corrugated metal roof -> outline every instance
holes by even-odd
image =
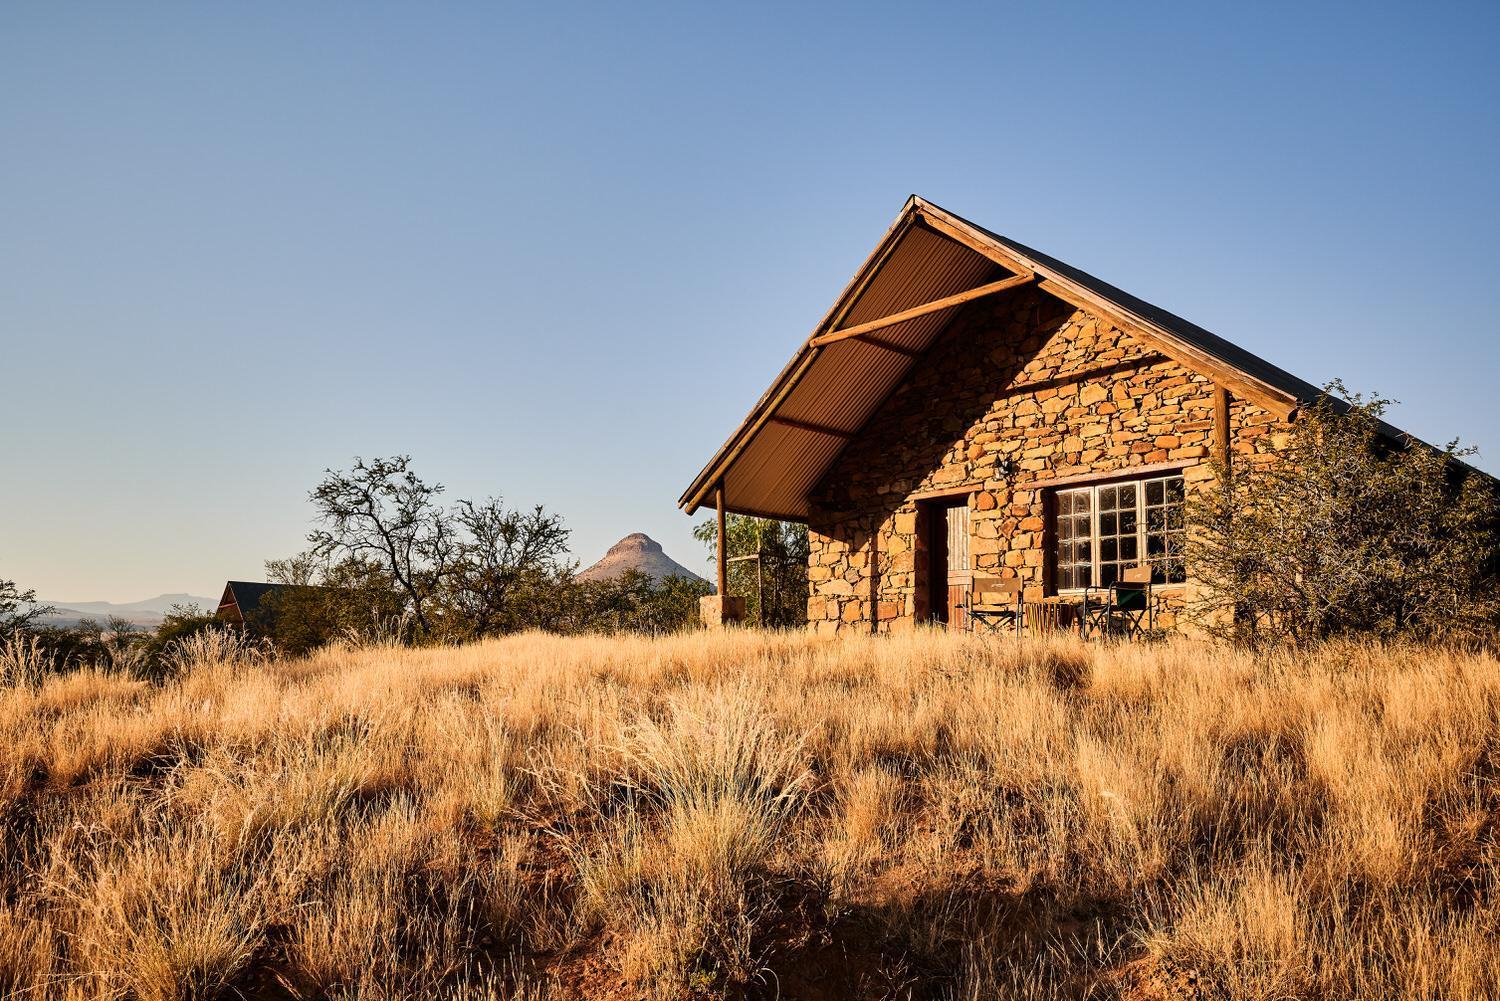
[[[908,373],[914,358],[856,338],[820,347],[804,346],[798,357],[811,355],[814,361],[768,414],[852,434],[856,433]],[[870,281],[858,293],[852,304],[835,310],[841,328],[876,319],[968,289],[1008,272],[968,247],[923,227],[910,227],[892,234],[897,242]],[[843,438],[768,422],[744,438],[742,449],[722,475],[727,506],[732,510],[798,520],[807,517],[807,495],[846,444]],[[914,352],[924,351],[940,335],[960,307],[953,307],[880,330],[878,339]],[[775,385],[756,407],[760,411],[775,394]],[[798,366],[796,357],[783,379]]]
[[[289,590],[293,585],[257,582],[227,581],[224,598],[221,602],[221,608],[226,603],[225,599],[232,598],[242,614],[248,614],[257,609],[266,596],[272,593]]]
[[[1076,268],[1017,242],[970,223],[995,241],[1027,260],[1035,262],[1039,269],[1067,277],[1111,302],[1128,310],[1235,367],[1241,371],[1300,400],[1309,401],[1323,395],[1320,389],[1225,339],[1160,307],[1145,301]]]
[[[970,289],[1016,271],[1033,270],[1051,293],[1085,300],[1163,340],[1184,364],[1209,366],[1233,379],[1244,378],[1246,391],[1289,409],[1324,397],[1321,390],[1208,331],[1053,258],[976,225],[914,195],[836,303],[736,431],[678,501],[690,513],[708,500],[714,485],[722,481],[728,510],[799,521],[808,517],[808,494],[842,451],[846,438],[772,422],[775,416],[854,435],[904,379],[917,359],[856,338],[819,346],[811,342],[821,334],[887,316]],[[911,352],[925,352],[963,307],[957,305],[885,328],[873,336]]]

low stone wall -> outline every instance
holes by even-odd
[[[916,584],[924,556],[918,535],[918,504],[924,497],[949,491],[969,494],[971,565],[975,571],[1019,576],[1031,587],[1048,589],[1046,490],[1057,481],[1109,476],[1179,465],[1190,493],[1212,475],[1207,465],[1213,434],[1213,384],[1111,325],[1035,290],[1024,290],[999,300],[975,302],[917,364],[912,373],[849,445],[815,492],[811,523],[809,622],[818,630],[901,628],[928,617]],[[1272,415],[1238,399],[1230,407],[1231,447],[1238,461],[1265,461],[1284,426]]]
[[[710,628],[719,628],[742,623],[745,619],[746,609],[746,599],[742,596],[714,594],[699,598],[700,610],[700,620],[703,626]]]

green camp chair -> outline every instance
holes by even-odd
[[[1109,636],[1143,637],[1154,628],[1154,605],[1152,589],[1152,569],[1148,566],[1139,566],[1123,570],[1119,580],[1105,587],[1090,587],[1085,590],[1081,611],[1081,625],[1084,637],[1097,632]]]

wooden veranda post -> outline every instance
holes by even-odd
[[[727,594],[727,539],[725,502],[722,482],[717,485],[715,494],[717,537],[716,551],[717,561],[717,593],[721,596]]]
[[[716,527],[717,531],[716,558],[717,594],[703,596],[700,600],[700,613],[704,626],[717,627],[742,621],[744,617],[744,597],[730,597],[727,593],[727,570],[728,564],[725,495],[722,481],[715,486]]]

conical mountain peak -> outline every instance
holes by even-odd
[[[610,553],[633,551],[642,551],[660,553],[664,552],[661,545],[644,533],[632,533],[623,538],[609,549]]]
[[[645,533],[630,533],[611,547],[601,560],[579,573],[579,578],[586,580],[608,580],[619,576],[630,570],[635,570],[659,581],[672,576],[701,579],[666,555],[661,545]]]

